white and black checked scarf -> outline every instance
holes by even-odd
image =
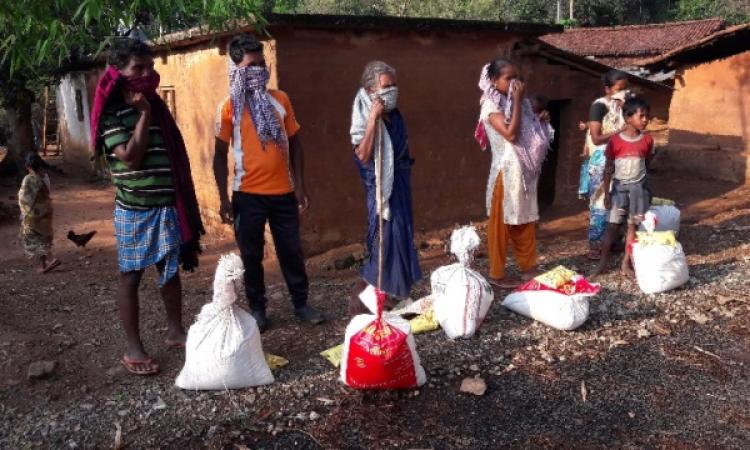
[[[276,111],[268,96],[266,85],[270,77],[267,67],[248,66],[240,68],[232,64],[229,71],[230,93],[233,110],[233,124],[237,125],[241,121],[243,106],[247,104],[258,135],[264,148],[266,143],[271,140],[281,144],[283,140],[283,134]]]

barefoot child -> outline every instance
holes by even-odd
[[[598,275],[604,271],[611,251],[612,244],[617,237],[619,225],[627,219],[627,227],[626,248],[628,248],[635,238],[636,227],[643,219],[650,206],[651,196],[647,181],[647,166],[654,153],[654,142],[652,136],[643,133],[648,123],[649,105],[643,99],[631,98],[624,103],[622,110],[625,123],[624,130],[610,139],[605,151],[606,163],[603,184],[608,187],[612,181],[612,188],[605,193],[604,205],[609,211],[607,215],[608,226],[605,234],[600,263],[593,275]],[[626,250],[621,266],[623,273],[631,278],[634,274],[630,257]]]
[[[28,172],[24,178],[18,194],[19,204],[22,215],[21,234],[23,246],[26,253],[35,260],[38,265],[38,272],[47,273],[60,265],[60,261],[52,256],[51,250],[53,233],[52,224],[52,216],[53,212],[50,194],[50,186],[49,177],[45,169],[46,165],[37,153],[29,153],[25,161],[25,166]]]

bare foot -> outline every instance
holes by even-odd
[[[621,270],[624,276],[630,279],[631,279],[635,278],[635,274],[633,269],[628,265],[626,265],[621,267]]]
[[[53,270],[59,266],[60,266],[61,262],[61,261],[55,258],[47,264],[40,269],[39,270],[40,273],[45,273],[45,274]]]
[[[589,274],[588,278],[592,280],[597,278],[606,273],[606,272],[605,268],[601,265],[599,265],[594,271]]]

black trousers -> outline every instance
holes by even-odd
[[[265,223],[269,222],[278,260],[295,308],[306,305],[308,297],[309,285],[304,263],[299,232],[300,225],[299,220],[298,203],[294,194],[272,195],[251,194],[235,191],[232,198],[235,235],[245,269],[244,276],[246,293],[250,308],[254,310],[263,310],[266,304],[263,261],[265,241],[264,237]]]

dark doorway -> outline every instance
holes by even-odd
[[[551,124],[555,131],[554,139],[542,167],[538,188],[538,202],[541,207],[549,206],[553,204],[555,197],[556,178],[557,166],[559,158],[561,137],[562,130],[560,126],[562,113],[569,103],[569,100],[550,100],[548,104],[548,110],[550,114]]]

